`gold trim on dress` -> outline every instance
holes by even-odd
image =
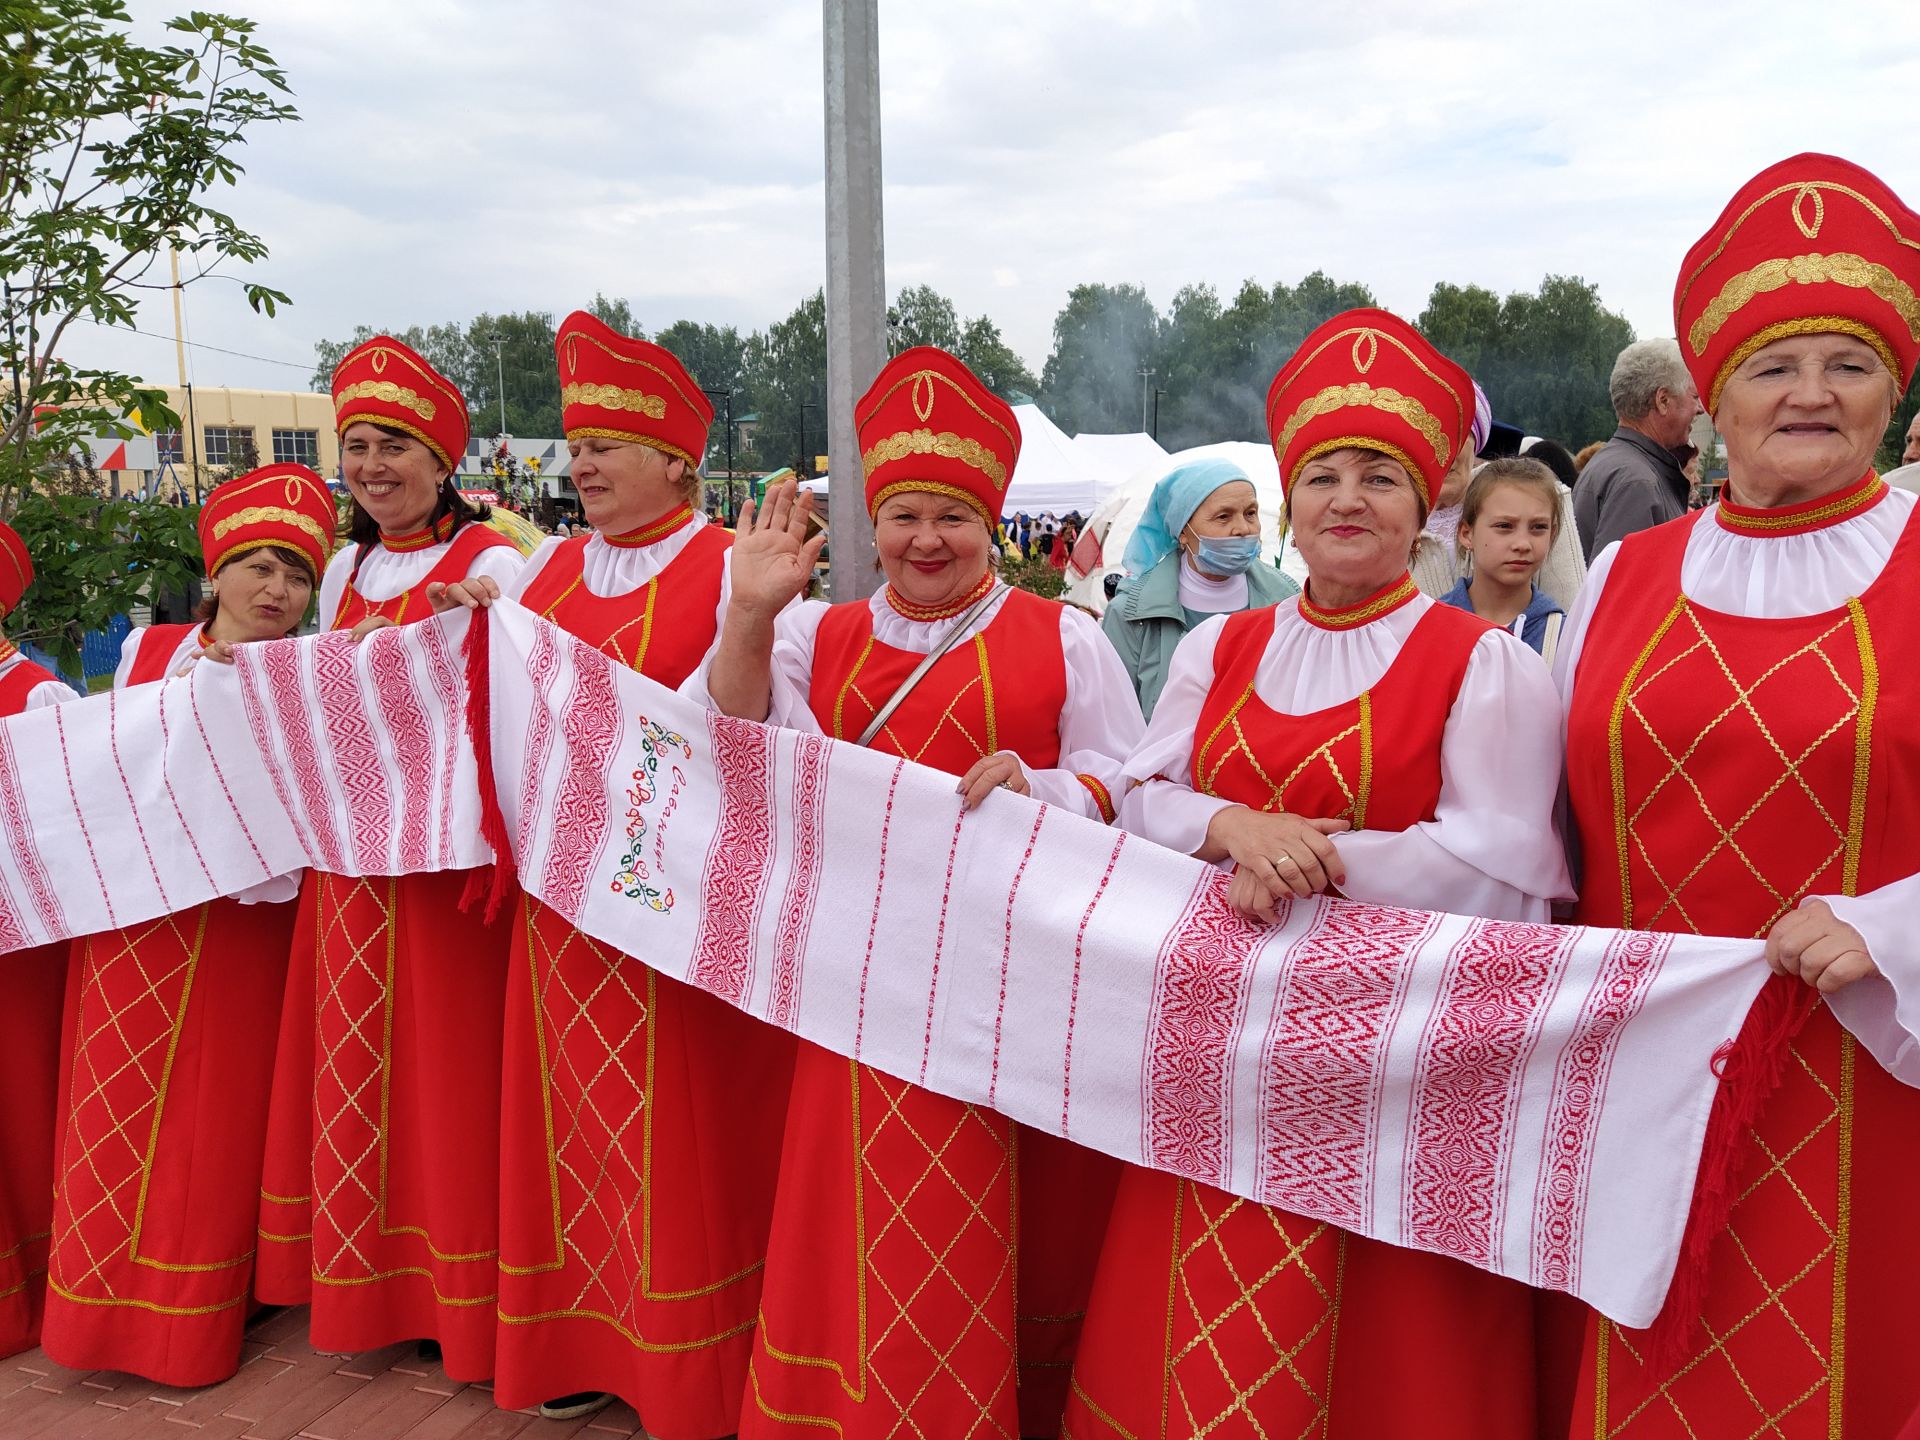
[[[1306,620],[1322,628],[1340,630],[1357,628],[1382,617],[1408,602],[1419,592],[1409,574],[1404,573],[1399,580],[1369,599],[1353,606],[1337,609],[1323,608],[1313,603],[1305,590],[1298,599],[1299,612]]]
[[[911,621],[925,623],[951,618],[963,613],[992,590],[998,581],[990,570],[983,574],[981,580],[964,595],[953,601],[937,606],[922,606],[906,600],[890,583],[883,589],[887,604],[898,614]]]
[[[659,519],[628,533],[615,535],[600,531],[604,543],[617,548],[643,548],[667,537],[692,520],[691,505],[682,505]]]
[[[1749,509],[1723,500],[1717,511],[1717,518],[1724,527],[1737,533],[1763,536],[1822,528],[1870,508],[1889,492],[1890,487],[1870,470],[1866,478],[1822,504],[1809,507],[1792,507],[1776,510]]]

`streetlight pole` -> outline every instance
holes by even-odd
[[[507,433],[506,406],[504,387],[503,350],[505,342],[504,335],[497,331],[490,333],[488,339],[496,353],[497,392],[499,399],[500,421],[500,434],[504,437]]]
[[[1141,429],[1145,432],[1149,427],[1149,414],[1151,399],[1151,380],[1156,372],[1153,368],[1142,366],[1138,371],[1143,383],[1142,406],[1142,420]]]

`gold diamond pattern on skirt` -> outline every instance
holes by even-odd
[[[869,1193],[881,1201],[870,1216],[866,1264],[874,1294],[883,1297],[868,1350],[874,1387],[898,1415],[888,1435],[1016,1437],[1000,1417],[1012,1415],[1016,1370],[1013,1318],[1015,1160],[1011,1121],[859,1066],[857,1083],[873,1097],[860,1103],[867,1121],[860,1151]]]
[[[650,1051],[647,1030],[652,1005],[643,988],[652,973],[588,939],[552,916],[526,922],[530,964],[547,1058],[547,1094],[551,1113],[556,1215],[564,1255],[584,1269],[580,1287],[567,1304],[570,1310],[606,1315],[633,1335],[641,1333],[640,1305],[646,1294],[645,1176],[635,1162],[645,1147],[626,1143],[627,1133],[646,1116],[648,1077],[628,1063],[643,1064]]]
[[[71,1117],[64,1131],[56,1189],[62,1222],[51,1262],[51,1281],[69,1294],[118,1299],[106,1271],[137,1243],[149,1159],[162,1112],[176,1035],[188,1002],[206,925],[205,905],[136,927],[89,939],[84,946],[84,970],[76,1025]],[[84,1148],[69,1148],[74,1136],[91,1136]]]
[[[1329,1227],[1182,1181],[1176,1233],[1168,1360],[1169,1434],[1268,1437],[1276,1408],[1301,1421],[1299,1435],[1318,1434],[1327,1419],[1332,1359],[1339,1312],[1343,1235]],[[1278,1384],[1298,1394],[1262,1399],[1269,1387]]]
[[[1843,1315],[1836,1308],[1836,1266],[1843,1287],[1848,1222],[1845,1185],[1837,1174],[1851,1131],[1853,1039],[1840,1036],[1840,1056],[1813,1054],[1805,1040],[1792,1046],[1792,1062],[1761,1123],[1768,1133],[1751,1132],[1761,1163],[1732,1206],[1726,1234],[1714,1249],[1707,1310],[1700,1318],[1695,1351],[1647,1395],[1635,1381],[1643,1356],[1616,1326],[1603,1326],[1599,1343],[1614,1347],[1604,1371],[1612,1381],[1601,1389],[1597,1434],[1608,1437],[1681,1432],[1707,1440],[1741,1436],[1805,1440],[1837,1434],[1836,1347]],[[1628,1391],[1609,1404],[1609,1389]]]
[[[1763,919],[1751,933],[1763,936],[1844,858],[1849,841],[1849,815],[1833,811],[1802,772],[1817,764],[1852,764],[1862,694],[1848,678],[1861,664],[1853,619],[1844,615],[1812,641],[1780,659],[1748,683],[1739,681],[1717,642],[1688,605],[1674,626],[1681,643],[1662,650],[1663,664],[1630,684],[1621,723],[1658,750],[1666,767],[1625,817],[1632,843],[1658,891],[1635,899],[1630,921],[1638,929],[1703,932],[1688,908],[1688,889],[1697,882],[1711,891],[1717,907]],[[1670,707],[1651,692],[1667,685],[1691,687],[1716,683],[1725,687],[1717,709],[1696,732],[1677,738],[1641,708],[1644,699],[1657,714]],[[1706,757],[1731,744],[1739,755],[1772,756],[1769,764],[1756,766],[1737,805],[1710,797],[1690,768],[1696,756]],[[1760,835],[1785,827],[1800,835],[1805,874],[1778,883],[1750,858],[1742,834]],[[1686,870],[1665,873],[1643,837],[1653,809],[1665,810],[1668,823],[1705,824],[1699,844],[1684,846]],[[1815,735],[1784,741],[1762,713],[1778,699],[1790,696],[1796,714],[1826,714],[1830,719]],[[1838,757],[1823,752],[1837,746],[1844,750]]]
[[[391,923],[397,880],[320,876],[319,931],[316,955],[316,1042],[313,1266],[316,1276],[332,1280],[367,1280],[379,1273],[370,1250],[383,1222],[385,1113],[394,951]]]

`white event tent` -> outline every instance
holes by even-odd
[[[1003,503],[1003,514],[1089,514],[1125,483],[1125,477],[1152,463],[1165,463],[1167,453],[1146,435],[1086,435],[1070,438],[1035,405],[1021,404],[1013,407],[1021,429],[1021,451]],[[828,492],[828,476],[802,481],[803,487],[824,497]]]
[[[1153,437],[1143,432],[1127,433],[1083,433],[1073,436],[1072,445],[1087,466],[1101,479],[1103,502],[1119,490],[1127,478],[1151,466],[1169,464],[1169,453]]]
[[[1092,515],[1087,526],[1101,542],[1102,564],[1085,577],[1070,573],[1065,599],[1102,613],[1106,606],[1105,575],[1121,571],[1125,548],[1141,518],[1155,483],[1177,465],[1214,456],[1236,461],[1252,480],[1261,503],[1262,563],[1277,563],[1298,582],[1304,582],[1305,568],[1296,550],[1280,540],[1280,521],[1284,507],[1277,462],[1270,446],[1252,442],[1223,442],[1185,449],[1136,470]]]

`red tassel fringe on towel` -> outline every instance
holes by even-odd
[[[484,919],[493,921],[511,890],[514,862],[497,793],[491,746],[489,630],[488,612],[484,607],[473,610],[463,648],[466,688],[465,727],[476,757],[481,813],[481,833],[495,857],[491,866],[482,866],[471,873],[460,901],[462,911],[484,898]]]
[[[1683,1361],[1700,1315],[1711,1247],[1727,1224],[1751,1127],[1784,1076],[1790,1044],[1812,1012],[1818,996],[1814,988],[1794,978],[1773,975],[1762,988],[1736,1040],[1723,1046],[1714,1059],[1714,1068],[1722,1077],[1707,1124],[1691,1207],[1673,1280],[1660,1313],[1648,1331],[1649,1363],[1655,1373],[1664,1373]]]

